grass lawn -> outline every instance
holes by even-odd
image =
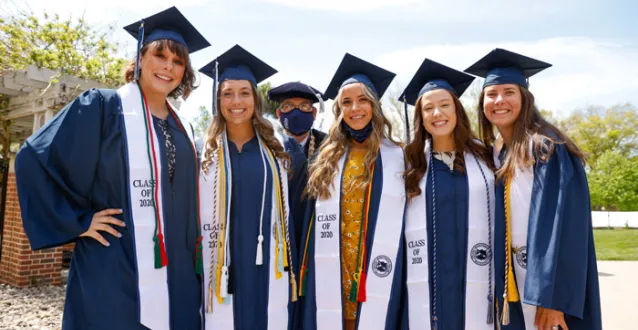
[[[627,260],[638,261],[638,229],[626,229],[594,229],[595,246],[597,256],[597,260]]]

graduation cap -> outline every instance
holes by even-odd
[[[306,84],[299,82],[290,82],[271,89],[268,93],[269,100],[281,103],[287,99],[292,98],[302,98],[310,100],[314,103],[319,102],[319,98],[323,98],[323,94],[316,89]]]
[[[399,98],[400,101],[403,101],[411,105],[415,105],[416,101],[426,92],[438,89],[444,89],[450,92],[459,98],[469,86],[475,78],[469,74],[453,69],[434,61],[425,59]]]
[[[268,92],[268,96],[269,100],[281,103],[287,99],[296,97],[303,98],[310,100],[314,103],[319,102],[320,106],[319,112],[323,114],[324,108],[324,95],[316,89],[306,84],[299,82],[290,82],[279,86],[272,89]]]
[[[419,98],[424,94],[432,90],[443,89],[448,91],[459,98],[469,86],[475,78],[467,74],[426,58],[421,65],[399,98],[399,100],[404,102],[405,132],[406,130],[406,143],[410,142],[410,121],[408,117],[407,105],[409,104],[414,106]]]
[[[158,40],[172,40],[181,44],[188,48],[189,53],[193,53],[211,45],[180,12],[176,7],[171,7],[161,12],[160,12],[124,27],[124,30],[138,40],[135,74],[135,80],[139,79],[139,59],[141,55],[141,48],[148,43]]]
[[[226,80],[245,80],[249,81],[255,86],[276,73],[276,70],[238,45],[236,45],[201,68],[199,71],[200,72],[210,77],[214,80],[213,89],[213,114],[216,115],[217,85]]]
[[[464,71],[484,78],[483,88],[490,85],[511,84],[517,84],[528,89],[528,78],[543,70],[552,66],[551,64],[518,54],[504,49],[496,48]]]
[[[396,75],[393,73],[354,56],[347,52],[323,95],[329,99],[335,99],[340,89],[344,86],[353,83],[362,83],[369,87],[377,96],[380,99],[383,95]]]
[[[255,86],[259,83],[278,72],[273,68],[240,46],[236,45],[204,66],[199,71],[220,83],[226,80],[248,80]],[[217,69],[217,74],[214,73]]]

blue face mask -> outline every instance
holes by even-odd
[[[371,134],[373,130],[372,120],[363,129],[357,130],[352,129],[344,120],[342,123],[342,127],[348,132],[353,139],[359,143],[363,143]]]
[[[300,136],[308,132],[311,128],[313,124],[314,120],[313,112],[305,112],[299,109],[300,108],[296,108],[287,113],[280,112],[280,121],[283,127],[294,136]]]

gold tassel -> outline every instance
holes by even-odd
[[[494,313],[494,306],[492,296],[490,293],[488,296],[488,305],[487,318],[486,323],[488,324],[492,324],[494,321],[494,316],[493,311]]]
[[[505,293],[504,298],[504,302],[503,306],[502,319],[501,321],[502,325],[506,326],[509,325],[510,321],[509,308],[509,304],[508,297]]]
[[[498,303],[498,299],[496,299],[495,304],[496,314],[496,318],[498,318],[498,315],[500,315],[499,305]],[[497,320],[494,322],[496,325],[496,330],[501,330],[501,323]]]
[[[291,279],[290,281],[292,289],[292,296],[291,298],[292,302],[296,302],[298,300],[298,296],[297,285],[295,274],[291,272]]]

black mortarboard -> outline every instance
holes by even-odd
[[[393,73],[354,56],[350,54],[346,53],[341,63],[335,73],[324,94],[327,99],[335,99],[340,89],[344,86],[351,83],[362,83],[371,88],[379,100],[383,95],[396,75]]]
[[[432,60],[425,59],[399,98],[400,101],[404,101],[411,105],[415,105],[416,101],[426,92],[437,89],[445,89],[457,96],[459,98],[469,86],[475,78],[463,72],[453,69]]]
[[[211,45],[180,12],[176,7],[172,7],[124,27],[126,31],[138,40],[135,76],[136,81],[139,77],[139,59],[142,46],[153,41],[166,39],[175,41],[187,47],[190,54]]]
[[[249,80],[254,86],[278,72],[276,70],[238,45],[236,45],[207,64],[198,71],[214,79],[218,78],[217,84],[227,80]],[[217,78],[214,70],[217,69]]]
[[[484,78],[483,88],[490,85],[511,84],[517,84],[526,88],[528,87],[528,78],[543,70],[552,66],[551,64],[518,54],[504,49],[496,48],[464,71]]]
[[[278,102],[280,103],[290,98],[297,98],[295,97],[304,98],[310,100],[314,103],[319,102],[319,97],[323,98],[323,94],[316,89],[306,84],[299,82],[290,82],[271,89],[268,93],[268,98],[272,101]]]
[[[251,82],[254,86],[278,72],[276,70],[237,44],[216,58],[207,64],[198,71],[210,77],[214,80],[213,89],[213,114],[216,114],[216,101],[217,86],[222,82],[226,80],[246,80]]]

